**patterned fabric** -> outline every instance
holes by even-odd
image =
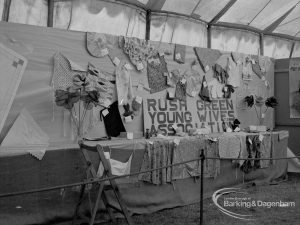
[[[149,86],[151,90],[150,91],[151,95],[153,93],[159,92],[168,88],[167,83],[167,76],[164,75],[168,74],[167,65],[165,61],[164,56],[160,56],[157,54],[156,56],[148,60],[148,64],[147,69],[148,80]]]
[[[204,48],[201,48],[195,47],[194,50],[196,54],[198,60],[204,72],[206,72],[206,69],[204,69],[208,66],[211,70],[211,68],[215,63],[217,59],[221,56],[221,52],[217,50],[213,50]]]
[[[173,156],[173,163],[177,163],[197,158],[201,157],[200,156],[200,151],[201,149],[205,149],[205,140],[202,138],[197,138],[193,139],[182,139],[179,144],[178,146],[175,146]],[[172,179],[183,179],[188,177],[199,176],[201,172],[201,169],[199,161],[195,161],[190,163],[182,164],[178,165],[180,166],[173,167],[172,174]]]
[[[182,64],[185,63],[185,56],[186,46],[184,45],[176,44],[175,47],[174,56],[174,60],[177,62]]]
[[[172,164],[172,159],[173,143],[170,142],[165,140],[158,140],[151,143],[147,142],[145,151],[141,168],[141,171],[149,170],[155,168],[161,167]],[[139,175],[138,179],[144,181],[158,185],[160,184],[164,184],[168,182],[171,182],[171,167],[167,167],[169,168],[154,171],[142,174]]]
[[[144,40],[136,38],[131,38],[119,36],[119,45],[123,50],[129,57],[133,65],[135,65],[138,70],[139,70],[139,64],[143,63],[143,67],[144,67],[144,63],[149,59],[154,56],[157,55],[157,50],[146,40]]]
[[[100,92],[100,96],[99,101],[102,106],[107,100],[112,100],[113,94],[113,93],[116,87],[114,83],[115,78],[116,77],[111,74],[101,71],[101,70],[90,63],[88,65],[88,72],[89,76],[87,77],[88,79],[89,84],[92,89],[95,89]]]
[[[271,147],[272,141],[271,134],[264,134],[263,139],[261,145],[261,158],[270,158],[271,156]],[[270,160],[261,160],[261,168],[264,168],[269,167],[270,163]]]
[[[118,100],[119,104],[122,105],[127,104],[129,100],[133,97],[132,85],[131,80],[131,75],[129,70],[128,70],[120,63],[116,68],[116,81]]]
[[[59,89],[62,90],[67,90],[67,88],[73,85],[73,76],[76,75],[85,76],[86,72],[74,70],[72,68],[69,59],[59,52],[54,55],[54,71],[52,81],[55,90]]]

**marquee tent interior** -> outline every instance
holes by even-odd
[[[300,141],[297,135],[300,131],[300,119],[289,119],[289,60],[300,58],[300,0],[292,0],[130,0],[0,0],[0,63],[7,69],[1,74],[0,93],[13,93],[0,99],[8,106],[0,110],[0,131],[0,223],[19,224],[33,224],[50,223],[59,220],[70,221],[79,194],[78,187],[55,190],[23,196],[1,197],[7,193],[81,182],[86,178],[86,165],[78,147],[73,114],[56,104],[57,88],[63,81],[55,77],[62,65],[70,65],[66,74],[88,73],[92,68],[110,75],[130,71],[130,84],[136,102],[137,96],[143,100],[141,107],[128,123],[125,118],[126,108],[120,104],[119,111],[127,133],[138,135],[166,120],[174,108],[182,113],[185,121],[197,120],[196,127],[208,123],[213,134],[198,139],[179,137],[174,139],[166,138],[163,145],[175,151],[184,151],[185,145],[195,147],[194,143],[201,145],[210,156],[222,154],[215,141],[221,138],[229,145],[229,140],[254,140],[253,137],[265,142],[264,148],[270,157],[286,157],[300,154]],[[158,210],[199,202],[200,181],[181,172],[180,178],[174,178],[174,182],[158,182],[148,178],[135,176],[120,181],[121,192],[132,214],[151,213]],[[219,96],[209,104],[192,92],[184,98],[185,105],[179,100],[169,105],[165,114],[162,101],[171,96],[168,88],[149,78],[150,70],[158,59],[160,65],[164,62],[168,70],[183,76],[196,70],[201,79],[201,93],[206,84],[216,81],[214,70],[215,61],[232,72],[244,73],[244,63],[250,66],[251,76],[248,80],[240,77],[230,97],[225,100]],[[290,163],[286,160],[260,165],[258,169],[245,173],[245,167],[238,167],[235,161],[225,159],[218,163],[205,164],[205,175],[204,192],[207,197],[218,188],[249,182],[264,184],[274,182],[285,177],[287,171],[300,172],[299,160],[295,159]],[[143,138],[131,138],[125,132],[125,138],[99,142],[113,161],[133,172],[146,168],[147,154],[152,145],[160,146],[160,140],[147,141]],[[136,65],[120,46],[121,40],[147,40],[148,44],[159,50],[156,60]],[[112,111],[112,105],[86,111],[83,130],[85,137],[96,139],[107,135],[107,128],[101,120]],[[273,131],[259,134],[220,134],[223,112],[231,119],[238,118],[242,129],[261,122]],[[280,103],[275,109],[264,106],[250,108],[245,106],[244,97],[253,93],[264,98],[275,96]],[[107,53],[99,57],[89,46],[96,43],[96,50],[100,39],[105,41]],[[119,84],[117,80],[111,95],[111,101],[120,100]],[[262,74],[252,69],[261,62]],[[171,130],[167,127],[162,126],[165,135]],[[83,210],[87,210],[89,202],[86,198]],[[204,63],[208,54],[213,63],[206,60],[207,68]],[[261,110],[265,110],[261,119],[257,118]],[[207,117],[198,112],[204,110],[208,112]],[[109,193],[111,204],[117,203]],[[118,70],[120,62],[126,69]],[[23,211],[16,207],[22,203]],[[7,74],[12,74],[15,80],[9,78]],[[183,125],[183,131],[188,131],[187,126]],[[232,155],[225,153],[226,158]]]

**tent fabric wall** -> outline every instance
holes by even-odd
[[[294,47],[294,51],[293,52],[292,57],[300,57],[300,42],[296,42]]]
[[[229,2],[229,0],[216,1],[206,0],[199,1],[195,0],[186,2],[170,0],[155,2],[157,1],[145,1],[127,0],[115,2],[92,0],[75,0],[73,1],[54,1],[54,10],[53,25],[55,28],[103,33],[133,37],[145,39],[146,27],[146,13],[143,8],[149,8],[155,10],[151,15],[151,20],[150,39],[156,41],[161,41],[171,43],[175,43],[192,46],[207,47],[207,24],[191,18],[196,18],[209,23]],[[260,1],[254,0],[241,0],[234,3],[230,8],[219,20],[219,22],[232,23],[253,27],[257,29],[265,29],[275,21],[293,8],[289,15],[275,28],[274,33],[282,33],[297,37],[300,37],[299,26],[299,17],[300,5],[297,0],[291,0],[287,1],[275,0],[271,1],[265,0]],[[214,28],[211,41],[213,49],[236,51],[248,54],[258,54],[259,44],[258,33],[252,33],[246,30],[242,30],[223,28]],[[48,10],[47,1],[33,0],[29,1],[25,0],[11,0],[8,22],[10,22],[42,26],[47,26],[47,17]],[[284,58],[289,57],[293,41],[266,36],[264,42],[264,55],[276,58]],[[5,1],[0,0],[0,12],[1,18],[4,11]],[[299,55],[297,47],[300,43],[297,39],[293,55],[294,58]],[[171,14],[172,12],[190,16],[188,17],[181,17]],[[122,2],[139,5],[137,7],[126,5]],[[170,13],[159,13],[158,10],[165,10]]]
[[[166,15],[155,15],[151,15],[151,17],[150,40],[155,41],[170,43],[175,43],[185,45],[201,47],[207,47],[207,32],[206,25],[198,21],[193,20],[187,20],[184,18]]]
[[[212,36],[211,41],[211,48],[213,49],[217,49],[225,51],[228,51],[241,52],[241,53],[257,55],[259,52],[259,37],[257,34],[246,32],[241,30],[229,29],[227,28],[213,27],[211,32]]]

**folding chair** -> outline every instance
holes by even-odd
[[[131,219],[127,208],[122,199],[117,185],[114,179],[107,182],[101,182],[97,183],[98,185],[97,195],[95,201],[92,211],[91,218],[86,218],[90,225],[96,224],[108,221],[101,221],[95,220],[100,201],[102,200],[106,209],[107,210],[111,220],[115,223],[116,221],[113,211],[114,209],[124,215],[128,225],[132,225],[133,224]],[[100,145],[93,146],[88,146],[84,144],[80,140],[79,145],[87,164],[87,171],[86,169],[87,174],[91,175],[92,179],[97,178],[97,173],[95,167],[92,162],[90,157],[89,152],[95,152],[99,154],[100,163],[102,163],[104,170],[102,178],[113,177],[111,170],[110,163],[105,157],[103,149]],[[79,199],[77,203],[73,219],[73,225],[78,223],[79,216],[78,214],[81,203],[82,203],[86,186],[84,183],[81,187]],[[113,206],[108,203],[107,195],[104,190],[108,190],[112,190],[119,204],[120,209]]]

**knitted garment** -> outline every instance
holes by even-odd
[[[174,146],[173,160],[173,164],[193,159],[201,157],[200,156],[200,149],[204,149],[205,147],[205,140],[202,138],[196,138],[194,139],[182,139],[179,144],[178,146]],[[172,180],[188,178],[188,177],[199,176],[201,172],[201,169],[199,161],[196,161],[180,165],[172,168]]]
[[[245,57],[243,62],[242,65],[242,76],[244,81],[247,81],[252,80],[252,72],[253,74],[251,62],[247,61],[247,57]]]
[[[187,70],[184,75],[186,78],[186,94],[187,94],[192,97],[194,97],[199,94],[201,87],[201,81],[200,74],[195,70]]]
[[[143,171],[156,168],[161,167],[172,164],[173,143],[170,142],[165,140],[157,140],[152,143],[147,142],[142,164],[141,169],[141,171]],[[160,184],[164,184],[168,182],[171,182],[172,177],[171,176],[171,167],[167,168],[150,172],[142,174],[139,174],[138,179],[142,181],[144,181],[158,185]]]
[[[227,78],[228,80],[229,76],[226,70],[223,69],[222,66],[221,66],[217,64],[215,64],[214,69],[214,74],[215,78],[217,78],[220,83],[225,84],[227,83]]]
[[[157,50],[146,40],[144,40],[136,38],[131,38],[120,36],[119,39],[119,45],[123,50],[129,57],[133,65],[135,65],[138,70],[139,70],[139,64],[144,64],[150,58],[156,55],[157,55]]]
[[[89,53],[91,55],[95,57],[103,57],[109,53],[109,49],[111,49],[114,47],[114,43],[117,41],[115,36],[106,34],[102,34],[93,32],[87,32],[86,35],[86,44],[87,50]]]
[[[211,102],[210,97],[209,89],[208,88],[208,84],[207,84],[205,76],[203,76],[201,88],[199,95],[202,100],[205,101]]]
[[[151,95],[153,93],[159,92],[166,89],[168,87],[167,84],[167,77],[164,75],[168,73],[167,66],[166,62],[165,61],[164,56],[159,56],[158,54],[154,57],[150,59],[152,60],[148,60],[147,72],[148,78],[149,88],[151,89],[150,91]]]
[[[229,69],[228,71],[229,77],[227,81],[227,83],[231,85],[235,88],[240,86],[240,77],[241,77],[240,75],[241,69],[240,65],[236,65],[234,61],[233,61],[231,57],[229,60]]]
[[[219,138],[219,156],[222,158],[238,158],[239,155],[241,150],[240,141],[240,139],[233,133],[223,133]]]
[[[260,64],[259,66],[258,56],[252,56],[252,59],[256,62],[253,64],[252,62],[252,69],[255,74],[261,79],[261,78],[266,74],[262,72],[261,69]]]
[[[86,72],[74,70],[72,69],[71,64],[68,58],[67,58],[62,54],[58,52],[54,56],[54,71],[52,81],[55,90],[59,89],[63,90],[67,90],[67,88],[73,86],[73,76],[76,75],[85,76]]]
[[[211,98],[215,99],[218,98],[222,98],[223,96],[223,90],[222,92],[224,85],[219,82],[216,78],[213,78],[208,84],[208,86],[210,90]]]
[[[198,60],[204,72],[206,72],[206,69],[204,69],[208,66],[211,70],[211,68],[215,63],[220,56],[221,56],[221,52],[217,50],[213,50],[204,48],[201,48],[195,47],[194,50]]]
[[[179,63],[184,64],[185,62],[185,56],[186,46],[184,45],[176,44],[175,47],[174,56],[174,60]]]
[[[100,113],[100,117],[101,121],[103,118],[105,126],[108,138],[109,137],[115,137],[119,136],[121,132],[126,132],[126,131],[121,118],[118,106],[118,102],[117,101],[112,104],[111,104],[109,108],[107,108],[108,112],[110,112],[105,116],[102,115],[102,111],[107,109],[105,109],[101,110]]]
[[[122,105],[127,104],[129,100],[133,97],[132,85],[131,80],[131,75],[129,70],[128,70],[120,63],[116,68],[116,83],[118,99],[119,104]]]
[[[207,159],[205,160],[204,169],[204,176],[207,177],[211,177],[216,178],[220,173],[220,160],[214,159]],[[204,153],[206,157],[219,157],[218,144],[218,142],[214,142],[210,140],[206,139],[208,140],[205,140],[205,153]]]
[[[88,65],[88,79],[90,87],[99,91],[100,92],[100,96],[99,101],[102,106],[106,100],[110,100],[111,102],[113,95],[113,93],[116,87],[114,80],[115,80],[115,76],[106,72],[101,71],[101,70],[90,63]]]

